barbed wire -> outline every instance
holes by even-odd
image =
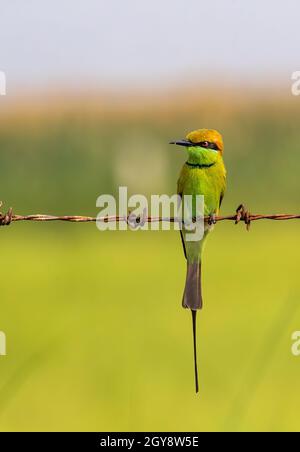
[[[163,222],[180,223],[183,220],[176,217],[150,217],[145,214],[141,216],[137,216],[131,213],[126,216],[96,216],[98,217],[75,215],[65,215],[59,216],[43,214],[27,215],[14,215],[11,207],[5,215],[0,212],[0,226],[9,226],[12,222],[29,221],[42,222],[59,221],[83,223],[94,222],[120,222],[124,221],[132,227],[141,226],[147,223]],[[241,222],[245,223],[248,230],[253,221],[264,220],[275,220],[279,221],[300,219],[300,215],[288,214],[272,214],[268,215],[260,214],[252,214],[241,204],[234,215],[224,216],[208,216],[204,217],[204,221],[213,224],[223,221],[234,221],[236,225]],[[0,200],[0,209],[3,204]]]

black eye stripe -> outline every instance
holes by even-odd
[[[215,143],[211,142],[205,141],[203,142],[195,143],[191,144],[194,146],[198,146],[209,149],[218,150],[219,150],[218,146]]]

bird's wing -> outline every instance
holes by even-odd
[[[185,257],[187,259],[186,247],[185,246],[183,234],[182,227],[180,230],[180,233],[182,244]],[[180,204],[182,201],[182,193],[178,193],[178,194],[180,198]],[[178,184],[178,190],[179,188],[179,182]]]
[[[221,208],[222,202],[224,197],[225,191],[222,191],[221,195],[220,196],[219,208]]]
[[[226,188],[226,171],[225,171],[223,183],[223,188],[222,186],[220,197],[219,208],[221,207],[223,199],[225,194]]]

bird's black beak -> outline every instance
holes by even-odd
[[[192,146],[192,143],[188,140],[180,140],[176,141],[173,141],[168,144],[173,144],[181,146],[183,146],[187,147]]]

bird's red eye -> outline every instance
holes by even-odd
[[[201,143],[201,147],[209,147],[209,142],[207,141],[205,141]]]

